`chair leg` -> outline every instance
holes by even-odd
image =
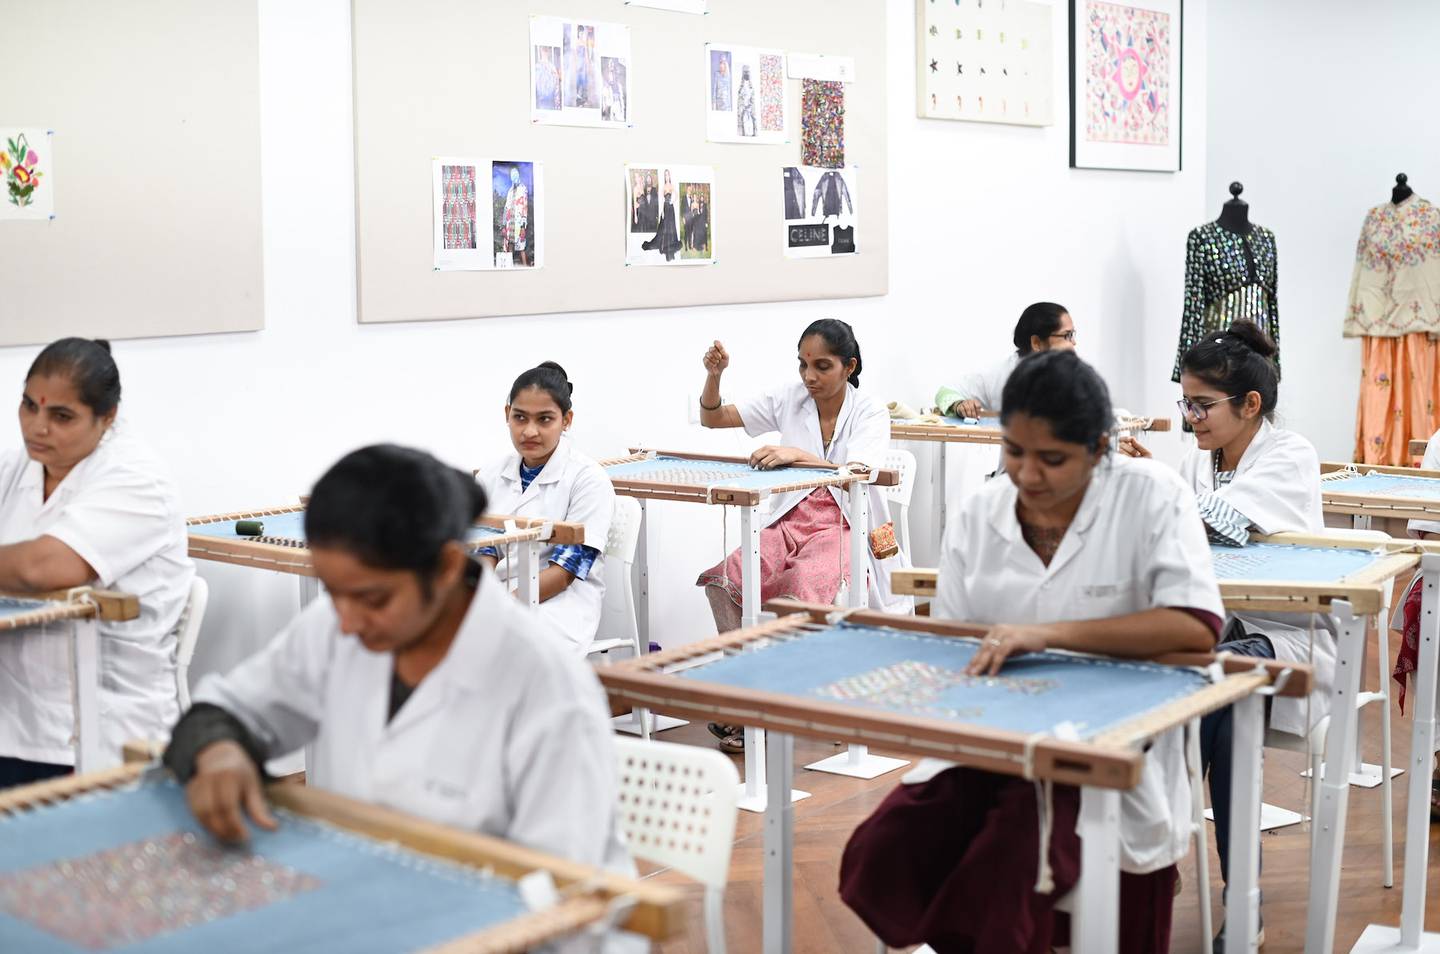
[[[1393,819],[1391,739],[1391,702],[1389,692],[1390,669],[1388,643],[1387,615],[1377,619],[1378,690],[1383,697],[1380,701],[1381,709],[1380,715],[1382,740],[1381,771],[1382,796],[1381,801],[1382,821],[1383,887],[1390,888],[1394,885]]]
[[[725,954],[724,908],[723,903],[724,895],[723,888],[707,886],[705,891],[704,912],[708,954]]]

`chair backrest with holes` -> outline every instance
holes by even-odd
[[[188,675],[208,602],[208,585],[204,579],[197,575],[192,580],[189,598],[177,627],[178,634],[176,660],[177,695],[182,712],[190,707],[190,695],[188,683]]]
[[[908,449],[893,448],[887,451],[882,467],[896,471],[899,476],[898,482],[893,486],[882,488],[886,498],[898,508],[896,521],[900,545],[908,557],[913,558],[913,552],[910,547],[910,538],[908,520],[908,512],[914,489],[917,465],[915,455]],[[938,444],[937,448],[939,452],[943,452],[945,444]]]
[[[674,868],[708,886],[722,888],[727,882],[737,811],[738,773],[730,760],[719,752],[692,746],[617,737],[613,740],[617,753],[621,825],[633,856]]]

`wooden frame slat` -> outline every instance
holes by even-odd
[[[1440,471],[1426,470],[1419,468],[1333,462],[1321,462],[1321,485],[1322,507],[1326,513],[1394,519],[1410,519],[1433,520],[1440,519],[1440,496],[1435,499],[1350,493],[1326,488],[1347,477],[1373,473],[1415,478],[1440,480]]]
[[[195,559],[263,569],[300,576],[315,577],[315,573],[308,548],[266,542],[262,539],[233,539],[190,533],[188,537],[188,555]],[[470,550],[541,541],[559,545],[584,544],[584,525],[579,523],[548,521],[525,517],[488,514],[476,521],[476,525],[502,530],[500,535],[466,543]],[[303,512],[304,504],[300,505],[195,517],[186,519],[187,527]],[[516,530],[506,531],[506,522],[513,522]]]
[[[267,799],[277,806],[381,842],[394,843],[420,854],[490,871],[513,881],[536,870],[548,871],[562,893],[561,904],[432,948],[436,951],[516,954],[598,920],[616,898],[634,902],[623,927],[660,941],[679,933],[683,925],[683,897],[677,888],[628,878],[529,849],[498,838],[446,826],[308,786],[274,782],[267,787]],[[160,771],[148,762],[130,762],[117,767],[83,775],[73,775],[0,792],[0,816],[53,804],[79,795],[122,787],[139,781],[147,772]],[[154,746],[150,742],[130,746],[132,756]]]
[[[891,439],[946,443],[999,444],[1003,441],[1000,428],[982,425],[956,425],[939,422],[928,422],[891,418]],[[1153,418],[1128,418],[1117,420],[1116,430],[1141,430],[1149,432],[1169,432],[1173,424],[1170,418],[1161,416]],[[981,417],[998,417],[998,411],[983,411]]]
[[[1240,683],[1223,682],[1159,716],[1147,712],[1150,722],[1133,721],[1108,731],[1104,741],[1070,742],[1049,737],[1034,739],[1022,733],[869,709],[768,691],[705,683],[693,669],[684,678],[666,673],[665,669],[716,653],[738,652],[756,641],[802,633],[839,615],[852,622],[951,636],[983,636],[987,628],[969,624],[890,615],[863,610],[837,614],[834,607],[777,600],[766,603],[767,610],[789,614],[754,627],[604,667],[596,671],[612,701],[693,718],[860,744],[892,746],[1009,775],[1023,775],[1028,755],[1033,775],[1065,783],[1123,790],[1138,784],[1144,756],[1132,742],[1172,726],[1155,723],[1156,718],[1184,713],[1185,719],[1219,708],[1277,676],[1282,667],[1247,666],[1245,673],[1261,673]],[[1303,674],[1288,691],[1308,683],[1308,666],[1283,667]],[[1182,665],[1205,663],[1216,657],[1186,656]]]
[[[0,596],[29,601],[44,601],[51,604],[31,612],[0,617],[0,630],[13,630],[64,620],[95,618],[106,621],[127,621],[137,619],[140,613],[139,599],[136,595],[77,586],[73,589],[34,593],[0,592]]]

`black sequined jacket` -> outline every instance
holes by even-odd
[[[1279,346],[1276,241],[1273,231],[1253,224],[1250,232],[1241,235],[1222,228],[1216,221],[1191,230],[1187,242],[1184,307],[1172,380],[1179,382],[1182,356],[1206,333],[1225,329],[1233,320],[1250,319],[1262,328]]]

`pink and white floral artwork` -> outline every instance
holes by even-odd
[[[1172,17],[1168,12],[1093,0],[1085,4],[1082,28],[1087,33],[1084,95],[1085,137],[1089,142],[1168,146],[1172,135],[1171,57],[1177,54],[1172,45]]]

